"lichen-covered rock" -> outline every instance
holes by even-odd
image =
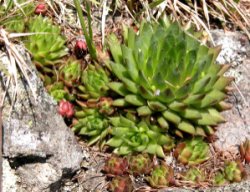
[[[38,77],[35,69],[31,63],[29,57],[20,46],[18,49],[24,57],[27,65],[32,71],[28,73],[31,83],[31,87],[29,87],[23,76],[19,74],[17,86],[17,93],[15,103],[12,99],[13,106],[12,111],[10,101],[14,88],[10,86],[4,105],[3,112],[3,124],[4,136],[3,153],[4,157],[8,158],[12,169],[15,168],[15,173],[21,180],[18,191],[31,191],[56,191],[60,186],[62,179],[75,173],[80,167],[80,163],[84,157],[81,149],[78,145],[76,141],[73,133],[65,124],[62,117],[57,113],[56,103],[46,92],[41,81]],[[0,68],[6,68],[9,62],[8,56],[4,52],[0,52]],[[0,74],[1,85],[0,88],[0,94],[5,90],[6,77],[3,71]]]

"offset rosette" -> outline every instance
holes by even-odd
[[[65,46],[66,41],[64,37],[61,35],[61,28],[53,24],[51,20],[47,18],[44,18],[40,15],[30,19],[28,23],[28,29],[27,31],[31,33],[36,33],[27,37],[25,41],[26,48],[30,51],[32,55],[34,60],[36,61],[38,66],[43,69],[44,69],[45,72],[52,71],[46,68],[52,66],[56,63],[60,62],[59,60],[64,56],[68,54],[68,50]]]
[[[164,149],[169,149],[174,146],[173,139],[169,136],[164,133],[162,133],[162,129],[155,125],[150,125],[144,121],[138,123],[130,120],[122,116],[118,117],[114,117],[110,118],[110,122],[112,125],[111,134],[113,137],[107,141],[107,145],[112,146],[110,147],[115,147],[114,152],[120,155],[126,155],[133,152],[145,152],[150,154],[154,154],[160,157],[164,157]]]
[[[178,161],[184,164],[193,165],[199,164],[209,159],[209,148],[208,144],[204,142],[201,138],[192,138],[194,139],[187,140],[178,144],[174,152],[174,156],[176,157]]]

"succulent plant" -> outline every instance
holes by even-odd
[[[168,186],[173,182],[174,178],[174,173],[172,168],[166,165],[156,165],[151,172],[150,176],[147,179],[151,186],[156,188],[160,187],[164,187]]]
[[[121,157],[114,155],[112,155],[106,162],[104,167],[103,170],[105,173],[111,176],[118,175],[122,175],[126,173],[127,173],[128,169],[128,162],[126,158]]]
[[[3,2],[3,6],[0,2],[0,25],[4,26],[9,32],[17,32],[19,33],[24,32],[25,26],[25,24],[29,16],[33,14],[34,7],[33,3],[29,2],[28,4],[25,0],[18,0],[15,2],[12,0],[8,0]],[[18,8],[17,6],[18,3]]]
[[[28,25],[28,32],[32,32],[36,33],[36,34],[28,36],[25,42],[26,48],[30,51],[33,56],[33,58],[41,68],[43,68],[54,65],[54,64],[59,62],[58,60],[60,59],[67,54],[68,54],[67,49],[64,45],[66,41],[65,40],[63,36],[61,36],[61,31],[59,27],[55,25],[53,25],[52,21],[47,18],[44,18],[40,15],[30,19]]]
[[[197,183],[195,182],[200,182],[205,180],[205,175],[203,171],[197,168],[193,167],[193,168],[188,169],[186,173],[184,173],[184,176],[185,180],[191,181]]]
[[[74,114],[75,113],[73,104],[68,101],[63,100],[61,101],[60,101],[58,109],[59,114],[63,116],[63,117],[72,118]]]
[[[209,153],[208,155],[209,149],[209,148],[208,144],[203,141],[202,138],[198,137],[191,139],[185,141],[178,144],[174,152],[175,159],[176,157],[178,161],[186,165],[186,164],[191,165],[195,165],[203,162],[209,159]]]
[[[106,118],[95,109],[85,108],[83,110],[76,112],[75,116],[78,118],[78,123],[73,126],[72,130],[80,135],[84,135],[89,137],[90,138],[88,144],[91,145],[97,142],[97,141],[101,141],[107,136],[109,129],[108,130],[109,124],[108,119]]]
[[[131,192],[133,191],[133,187],[132,182],[129,176],[125,176],[121,177],[122,176],[116,176],[118,177],[114,177],[109,184],[109,191],[114,192]]]
[[[129,172],[130,172],[134,175],[137,176],[145,174],[149,174],[153,165],[152,158],[146,153],[142,153],[144,154],[132,155],[129,158],[128,156]]]
[[[101,97],[106,95],[108,89],[107,85],[109,81],[109,78],[106,72],[101,66],[95,65],[88,65],[88,66],[83,73],[81,77],[81,83],[83,84],[82,86],[78,86],[78,88],[80,91],[80,93],[78,95],[79,98],[86,99],[91,99],[89,98],[97,99]]]
[[[62,80],[66,86],[70,87],[77,86],[78,84],[78,82],[81,76],[81,63],[79,61],[71,59],[68,59],[68,60],[65,65],[62,65],[59,70],[60,76],[60,80]]]
[[[162,129],[155,125],[150,125],[144,121],[137,123],[130,120],[122,116],[118,117],[111,117],[110,122],[112,125],[111,134],[114,136],[109,140],[107,141],[107,145],[115,148],[113,152],[122,155],[126,155],[132,152],[143,152],[156,155],[160,157],[165,157],[163,149],[171,149],[173,146],[173,139],[165,133],[162,133]]]
[[[177,130],[176,134],[182,137],[184,132],[193,135],[200,135],[205,136],[213,133],[212,127],[224,121],[219,111],[228,107],[223,100],[226,96],[225,91],[226,86],[232,81],[232,78],[222,76],[229,67],[226,65],[216,65],[215,60],[219,52],[219,48],[209,48],[201,44],[195,39],[181,29],[177,23],[169,24],[161,19],[160,23],[143,23],[137,33],[131,28],[124,31],[124,42],[121,46],[115,35],[111,35],[108,41],[109,46],[113,59],[109,63],[113,73],[119,80],[108,83],[109,87],[120,96],[117,103],[114,99],[114,104],[118,103],[118,107],[123,107],[128,105],[137,107],[138,116],[146,116],[150,115],[155,116],[159,119],[161,126],[168,128],[170,123]]]
[[[87,52],[87,44],[85,40],[83,39],[78,39],[78,41],[77,39],[74,47],[74,51],[77,58],[80,59],[84,57],[84,56]]]
[[[74,101],[75,99],[74,95],[70,94],[68,90],[66,90],[64,85],[63,82],[55,82],[55,83],[48,85],[47,88],[49,93],[55,100],[59,102],[59,101],[63,100]]]
[[[113,101],[112,98],[108,97],[101,97],[98,102],[97,107],[99,108],[99,112],[103,114],[111,115],[114,111],[114,108],[112,106]]]
[[[250,141],[248,138],[245,142],[240,145],[240,153],[243,160],[245,160],[246,163],[250,163]]]
[[[226,180],[224,172],[219,171],[215,174],[214,179],[214,184],[218,186],[224,185],[225,184],[229,182]]]
[[[244,169],[241,163],[240,162],[232,161],[231,162],[227,162],[225,165],[224,171],[225,177],[228,181],[233,182],[240,182],[242,180],[244,173]]]

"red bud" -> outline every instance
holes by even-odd
[[[35,9],[34,13],[40,15],[38,14],[44,15],[46,13],[47,9],[46,5],[42,3],[40,4],[38,4]]]
[[[75,45],[74,50],[76,57],[79,59],[83,58],[84,54],[85,55],[87,51],[87,45],[85,40],[81,39],[79,40],[77,40]]]
[[[71,118],[73,117],[74,113],[74,106],[68,101],[62,100],[61,102],[60,100],[58,111],[58,113],[64,117]]]

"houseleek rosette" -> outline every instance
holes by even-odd
[[[202,138],[198,137],[196,138],[185,140],[185,141],[178,144],[174,152],[174,156],[176,157],[178,161],[184,164],[193,165],[199,164],[209,159],[209,148],[208,144],[203,141]]]
[[[81,76],[81,63],[79,61],[75,60],[74,60],[70,58],[65,64],[61,66],[59,70],[60,78],[64,83],[66,85],[70,87],[74,87],[78,85],[78,82]]]
[[[51,20],[47,18],[44,18],[40,15],[35,17],[30,18],[27,31],[31,33],[36,33],[27,37],[25,41],[26,48],[30,51],[33,56],[33,58],[42,69],[48,66],[54,65],[60,59],[64,56],[68,54],[67,48],[65,46],[66,41],[64,37],[61,35],[61,28],[53,24]],[[50,69],[45,69],[48,70]]]
[[[147,179],[152,187],[159,188],[168,186],[173,182],[174,178],[174,173],[173,169],[169,166],[165,165],[156,165],[151,172],[150,176]]]
[[[193,181],[191,182],[198,183],[204,181],[206,177],[205,178],[205,174],[204,171],[199,169],[195,167],[193,167],[189,169],[188,168],[187,172],[184,173],[184,179],[188,181]]]
[[[12,0],[6,0],[0,2],[0,25],[5,27],[6,30],[10,32],[15,32],[20,33],[24,32],[26,23],[28,19],[33,13],[35,8],[33,3],[32,2],[28,2],[28,4],[26,0],[16,0],[16,2],[15,2]]]
[[[173,141],[171,137],[161,132],[162,131],[159,127],[154,125],[150,125],[143,121],[137,123],[130,120],[122,116],[118,117],[111,117],[110,122],[112,125],[111,134],[113,137],[107,141],[107,145],[115,148],[114,153],[121,155],[126,155],[133,152],[144,152],[156,155],[160,157],[165,157],[163,149],[167,148],[169,149],[173,147]]]
[[[51,96],[57,101],[59,102],[59,101],[63,100],[74,101],[75,99],[74,95],[70,94],[70,92],[68,90],[64,89],[64,85],[63,82],[56,82],[52,84],[47,86],[48,91]]]
[[[103,141],[105,137],[106,137],[108,133],[108,129],[109,123],[107,118],[101,114],[95,109],[87,108],[84,109],[75,113],[75,115],[78,119],[78,122],[73,126],[72,130],[78,134],[81,135],[89,137],[89,139],[88,144],[91,145],[99,141]]]
[[[78,97],[82,98],[83,99],[98,99],[102,96],[105,96],[107,92],[108,88],[109,89],[107,85],[109,82],[109,78],[107,73],[101,66],[95,65],[88,65],[87,69],[82,73],[81,80],[82,85],[78,86],[78,88],[80,91],[78,95]]]
[[[209,48],[201,44],[190,35],[183,31],[176,23],[170,24],[162,20],[160,23],[143,23],[136,34],[132,28],[125,30],[124,35],[124,44],[119,42],[114,34],[109,37],[108,43],[113,59],[109,63],[113,73],[117,78],[117,80],[109,83],[109,87],[119,95],[118,99],[112,104],[118,107],[133,106],[135,107],[139,116],[155,116],[160,126],[166,129],[170,127],[175,127],[175,133],[183,138],[183,132],[193,135],[200,135],[205,136],[213,133],[212,127],[224,121],[219,111],[229,107],[223,100],[226,96],[225,91],[226,86],[232,81],[232,78],[222,76],[229,67],[226,65],[218,65],[214,62],[219,52],[219,48]]]

